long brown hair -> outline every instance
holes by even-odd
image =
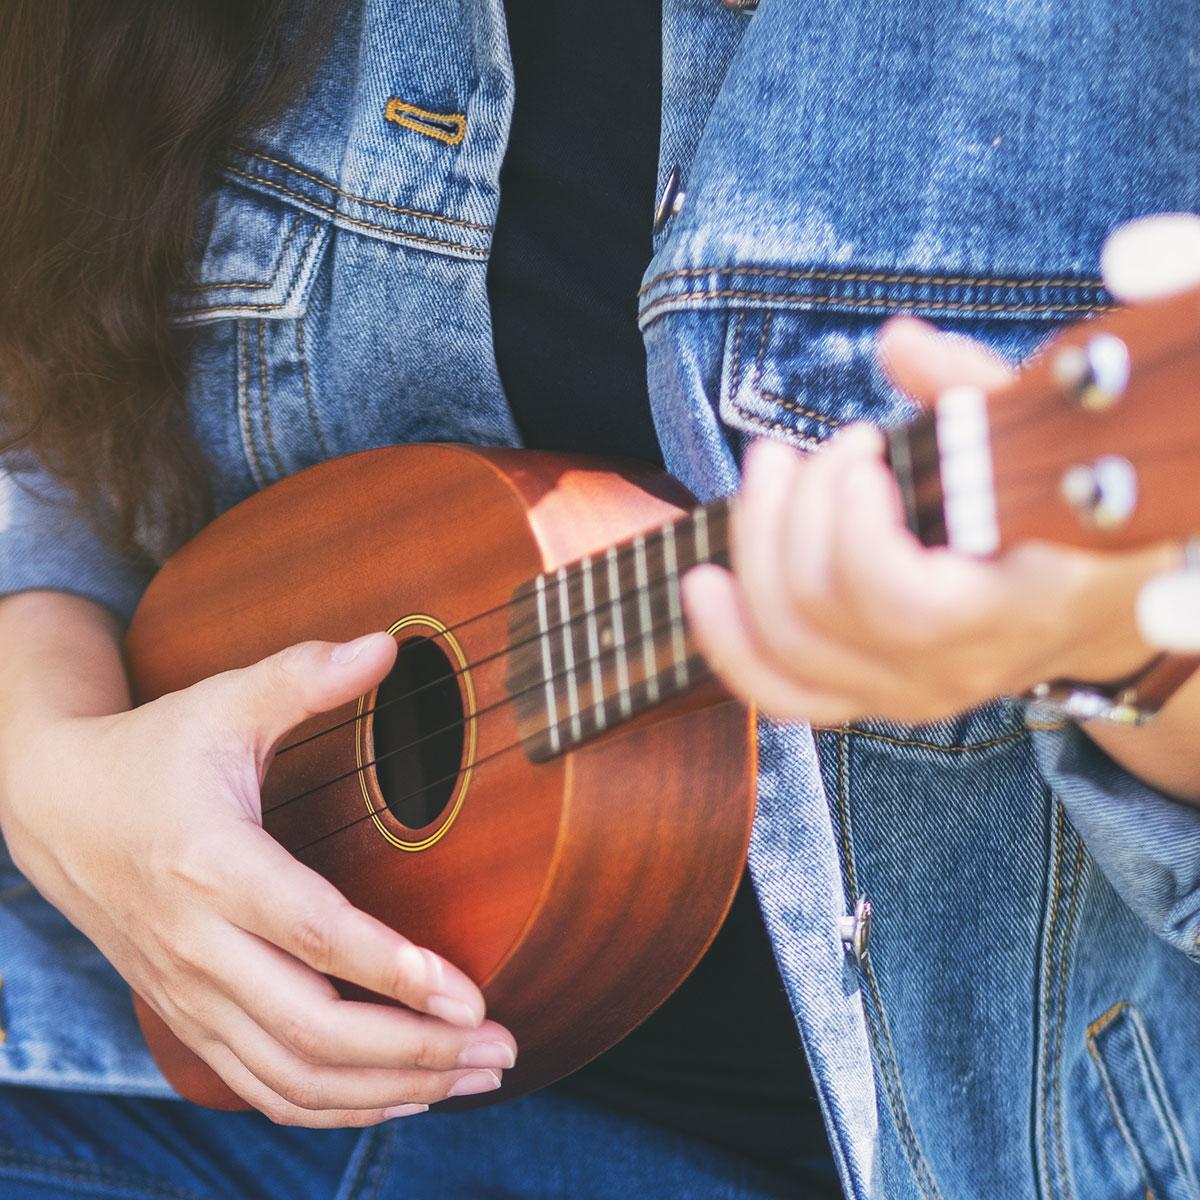
[[[193,219],[207,179],[238,134],[262,124],[279,108],[296,75],[314,62],[338,5],[323,0],[5,0],[0,9],[0,446],[26,448],[102,522],[121,549],[137,549],[140,530],[155,529],[155,542],[179,540],[204,517],[207,502],[204,470],[190,436],[183,398],[183,348],[168,324],[167,295],[186,264],[193,240]]]

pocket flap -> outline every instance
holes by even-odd
[[[237,317],[297,318],[304,315],[310,286],[331,233],[329,222],[286,204],[261,197],[235,184],[223,184],[207,198],[198,221],[199,236],[190,281],[176,291],[172,301],[172,321],[178,325],[193,325]]]

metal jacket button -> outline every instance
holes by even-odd
[[[743,11],[750,12],[755,10],[758,6],[759,0],[720,0],[724,7],[737,11]]]
[[[678,167],[673,167],[665,183],[662,194],[655,212],[653,224],[653,233],[657,234],[662,230],[670,219],[682,210],[686,194],[680,187],[680,175]]]
[[[869,951],[871,928],[872,906],[868,897],[862,895],[856,903],[853,914],[839,919],[838,926],[841,940],[858,965],[862,966]]]

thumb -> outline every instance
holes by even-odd
[[[208,681],[215,694],[213,700],[223,714],[249,739],[263,761],[283,736],[298,725],[315,716],[348,703],[380,683],[393,666],[398,646],[391,636],[380,631],[347,643],[306,642],[294,645],[248,668],[232,671]]]
[[[1013,371],[1007,363],[984,345],[964,336],[940,332],[927,322],[911,317],[896,317],[885,323],[879,334],[879,354],[884,369],[895,386],[927,405],[949,388],[966,385],[990,390],[1001,386],[1011,378]]]

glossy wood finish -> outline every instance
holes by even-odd
[[[387,840],[422,841],[389,816],[372,820],[355,767],[356,705],[295,730],[293,742],[343,720],[344,728],[277,756],[262,790],[266,828],[358,905],[459,964],[482,985],[491,1014],[514,1029],[522,1056],[490,1103],[542,1086],[579,1066],[624,1036],[675,989],[703,953],[724,917],[743,868],[753,810],[754,728],[752,714],[711,686],[691,693],[550,762],[534,765],[522,751],[505,683],[506,610],[498,609],[527,578],[670,519],[692,500],[677,484],[649,468],[528,452],[429,446],[374,450],[304,471],[232,509],[174,557],[148,592],[131,628],[126,649],[140,700],[147,700],[309,638],[343,640],[424,613],[452,629],[472,667],[476,741],[473,767],[461,809],[436,843],[421,851],[402,850]],[[139,1015],[155,1058],[181,1094],[204,1104],[233,1107],[237,1099],[139,1003]]]

